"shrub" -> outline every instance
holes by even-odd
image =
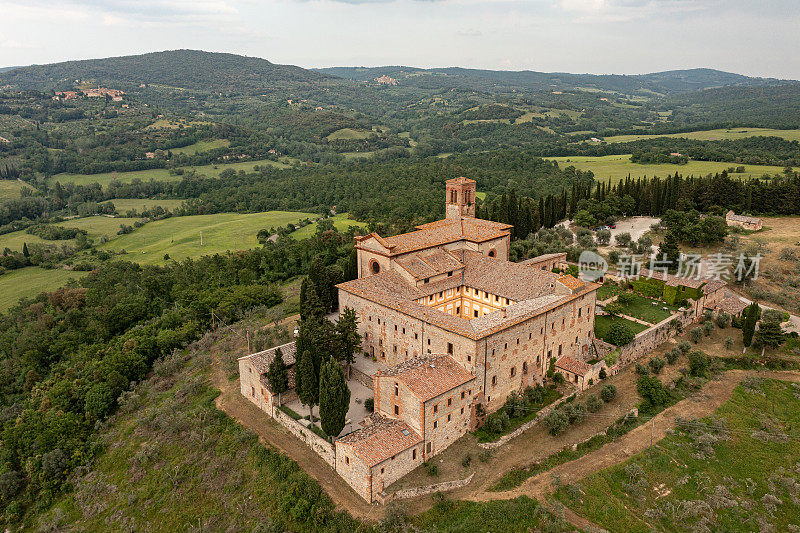
[[[701,377],[706,376],[710,365],[710,359],[704,352],[698,350],[690,352],[688,357],[689,361],[689,374],[692,376]]]
[[[466,468],[470,466],[472,458],[471,454],[467,454],[462,460],[461,465],[462,463],[462,467]]]
[[[656,356],[649,359],[648,365],[653,374],[660,374],[666,363],[665,359]]]
[[[589,394],[586,399],[586,408],[590,413],[594,413],[598,411],[602,408],[603,402],[598,396],[594,394]]]
[[[730,336],[729,336],[725,339],[724,344],[726,349],[728,350],[732,349],[732,348],[734,344],[734,339]]]
[[[691,349],[691,344],[687,341],[682,341],[678,344],[678,348],[683,354],[687,354]]]
[[[679,348],[675,347],[665,353],[665,357],[668,364],[672,365],[678,360],[681,354],[681,350]]]
[[[601,399],[605,402],[610,402],[616,398],[617,394],[617,389],[615,385],[611,384],[605,384],[601,390],[600,395]]]
[[[483,450],[479,453],[478,458],[481,462],[485,463],[486,462],[490,459],[492,455],[492,451],[488,449],[484,450]]]
[[[731,315],[724,312],[720,312],[717,316],[716,321],[717,325],[720,329],[724,329],[731,325]]]
[[[369,412],[374,412],[374,398],[369,398],[364,401],[364,408]]]
[[[550,434],[554,436],[561,434],[569,427],[569,419],[562,409],[553,409],[548,415],[544,417],[543,422],[548,429]]]
[[[742,318],[738,316],[733,316],[731,322],[731,326],[738,329],[741,329],[742,325]]]
[[[659,379],[653,376],[640,376],[637,382],[637,391],[640,395],[645,403],[645,410],[649,410],[652,408],[657,408],[665,405],[668,403],[670,396],[668,391]]]
[[[581,402],[573,402],[568,404],[564,409],[568,417],[570,423],[579,423],[586,419],[588,415],[586,405]]]
[[[553,381],[557,384],[562,384],[566,381],[564,375],[559,372],[558,372],[553,375]]]
[[[607,373],[604,367],[599,372],[598,377],[599,375],[599,379],[603,380],[607,378]]]
[[[434,477],[438,476],[438,466],[430,461],[425,461],[423,464],[424,468],[425,466],[426,471],[429,476]]]
[[[638,362],[637,362],[635,366],[635,372],[640,375],[648,375],[650,372],[648,367]]]
[[[618,295],[617,302],[623,306],[627,306],[633,303],[635,299],[635,295],[631,292],[624,292]]]
[[[502,433],[507,428],[510,423],[510,417],[504,410],[500,410],[487,416],[486,421],[486,429],[491,433]]]
[[[700,341],[703,336],[703,329],[699,327],[695,327],[697,328],[693,328],[690,332],[690,337],[692,341],[696,344]]]
[[[707,337],[711,335],[714,332],[715,328],[714,324],[712,321],[708,321],[703,324],[702,331],[703,329],[703,334]]]
[[[610,327],[605,340],[608,342],[617,346],[621,346],[629,343],[634,339],[635,334],[629,326],[620,321],[615,321]]]

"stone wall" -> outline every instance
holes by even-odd
[[[693,313],[689,312],[679,312],[662,321],[648,329],[637,334],[632,342],[622,347],[619,364],[624,365],[632,362],[636,360],[640,357],[650,352],[676,335],[676,331],[673,325],[673,319],[684,329],[689,325],[696,320],[697,316]]]
[[[336,458],[335,449],[333,445],[309,429],[307,428],[279,409],[275,409],[275,414],[274,418],[285,427],[293,434],[305,443],[323,459],[326,463],[335,468],[336,462]]]
[[[431,494],[437,492],[444,492],[463,487],[469,484],[474,476],[474,473],[464,479],[443,482],[436,484],[413,488],[399,490],[390,495],[380,494],[378,496],[379,501],[384,504],[394,500],[411,498],[424,495]]]

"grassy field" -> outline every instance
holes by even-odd
[[[349,128],[343,128],[330,133],[327,137],[328,140],[359,140],[368,138],[375,132],[367,130],[360,130]]]
[[[630,174],[632,178],[657,176],[664,177],[677,172],[685,176],[692,175],[697,176],[720,172],[729,168],[741,165],[733,163],[690,160],[686,165],[666,164],[638,164],[630,161],[630,154],[602,156],[573,156],[548,158],[559,162],[560,167],[573,166],[581,171],[591,170],[598,181],[609,181],[615,183],[625,178]],[[764,165],[745,165],[745,173],[734,173],[730,176],[744,179],[752,177],[758,178],[765,174],[771,175],[783,173],[784,167]]]
[[[77,279],[87,274],[87,272],[82,272],[59,269],[53,269],[49,270],[37,267],[27,267],[22,269],[14,270],[0,276],[0,311],[4,311],[17,304],[20,298],[37,296],[40,292],[52,291],[64,285],[71,279]]]
[[[734,128],[730,129],[719,129],[660,135],[622,135],[606,137],[602,140],[611,143],[625,142],[643,140],[662,137],[681,138],[706,141],[727,140],[732,140],[757,136],[770,136],[779,137],[786,140],[792,141],[796,140],[800,141],[800,130],[784,130],[761,128]]]
[[[144,181],[154,180],[159,181],[179,181],[182,176],[170,174],[169,169],[153,169],[138,171],[101,173],[97,174],[72,174],[66,173],[58,174],[50,178],[49,182],[73,183],[83,185],[98,183],[103,186],[107,186],[115,178],[121,182],[127,183],[137,179]],[[255,160],[251,161],[223,164],[213,164],[190,167],[185,167],[184,170],[193,169],[199,174],[209,177],[218,177],[224,170],[231,169],[236,171],[243,170],[247,172],[252,172],[255,166],[273,166],[279,168],[286,168],[290,166],[283,162],[268,160]]]
[[[112,202],[117,210],[118,213],[123,214],[130,210],[136,210],[140,212],[145,209],[148,209],[156,206],[160,206],[168,210],[173,210],[178,208],[185,200],[167,199],[160,200],[156,199],[113,199]]]
[[[249,249],[258,246],[256,234],[261,229],[281,226],[315,216],[311,213],[274,211],[248,214],[222,213],[218,214],[177,217],[151,222],[129,234],[120,236],[100,247],[102,249],[129,252],[126,259],[143,264],[163,264],[165,254],[176,260],[234,250]],[[120,219],[110,219],[118,224]]]
[[[230,141],[226,139],[217,139],[213,140],[204,140],[185,147],[169,149],[174,154],[183,154],[192,155],[213,149],[226,147],[230,145]]]
[[[557,492],[556,497],[580,515],[611,531],[649,532],[654,530],[696,531],[708,526],[717,531],[789,531],[789,525],[800,523],[799,477],[800,439],[796,439],[796,429],[800,423],[800,391],[795,384],[756,378],[745,382],[735,390],[730,400],[721,406],[712,418],[679,426],[675,432],[657,443],[651,454],[644,452],[615,467],[603,470]]]
[[[20,198],[22,189],[26,187],[33,189],[33,187],[16,180],[0,180],[0,200]]]
[[[623,314],[655,324],[669,317],[678,308],[673,306],[668,306],[665,302],[640,296],[635,294],[631,304],[622,306],[623,310]],[[656,305],[652,305],[655,301]],[[667,307],[666,311],[663,307]]]
[[[607,341],[606,337],[613,323],[621,322],[626,325],[636,334],[648,328],[646,326],[621,317],[616,317],[612,318],[605,315],[597,315],[595,318],[595,335],[596,337]]]
[[[104,235],[111,239],[116,238],[121,225],[125,225],[132,226],[137,219],[131,218],[119,218],[97,215],[89,217],[72,219],[56,224],[64,227],[75,228],[86,230],[89,238],[97,240]]]
[[[340,232],[344,232],[351,226],[366,227],[367,223],[349,219],[347,213],[341,213],[330,218],[333,222],[336,229]],[[289,235],[295,239],[300,240],[307,238],[316,232],[317,224],[316,222],[298,229]]]

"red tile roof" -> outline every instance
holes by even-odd
[[[423,439],[404,422],[383,417],[374,413],[371,418],[372,423],[364,428],[351,433],[337,440],[337,444],[349,445],[358,456],[370,467],[377,465],[401,452],[421,443]]]
[[[379,374],[379,376],[393,377],[407,385],[412,392],[423,402],[427,401],[475,379],[475,376],[465,370],[450,355],[433,355],[406,361]]]
[[[578,375],[583,376],[592,369],[590,364],[577,360],[567,355],[563,355],[555,364],[555,367],[571,372]]]
[[[404,234],[383,238],[374,233],[366,237],[361,237],[358,242],[364,241],[367,237],[374,236],[385,247],[390,250],[390,255],[398,255],[463,240],[471,242],[479,243],[502,237],[508,236],[513,226],[506,224],[484,220],[466,216],[449,218],[418,226],[416,231]]]
[[[453,254],[443,249],[435,248],[404,256],[398,259],[397,263],[417,279],[425,279],[440,274],[456,271],[464,266],[458,258]]]
[[[732,315],[737,315],[743,311],[748,305],[748,304],[742,301],[739,297],[735,296],[731,296],[723,300],[716,305],[716,309],[720,310]]]

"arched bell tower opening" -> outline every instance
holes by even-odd
[[[469,179],[464,177],[460,177],[446,181],[446,218],[456,218],[460,216],[475,216],[475,202],[476,184],[475,180]]]

